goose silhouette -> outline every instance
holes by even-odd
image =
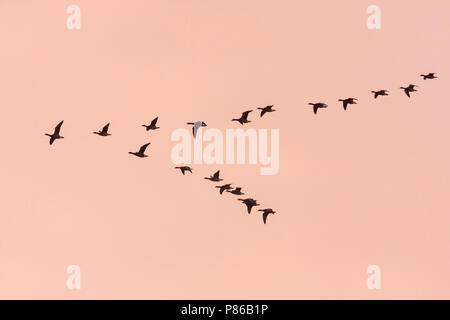
[[[276,212],[269,208],[267,209],[261,209],[257,210],[262,212],[263,221],[265,225],[266,223],[267,217],[270,213],[271,214],[277,213]]]
[[[213,175],[209,177],[205,177],[204,179],[205,179],[216,182],[218,182],[224,180],[219,178],[220,170],[219,170],[213,174]]]
[[[55,128],[53,134],[51,134],[45,133],[45,135],[50,137],[49,144],[52,145],[55,140],[59,139],[63,139],[64,137],[60,135],[60,133],[61,127],[64,121],[64,120],[59,123],[58,124]]]
[[[257,206],[261,205],[256,202],[258,201],[252,198],[248,198],[244,199],[237,199],[246,205],[247,207],[248,214],[250,214],[251,213],[251,209],[255,206]]]
[[[248,120],[248,116],[251,111],[252,113],[252,110],[248,110],[248,111],[243,112],[240,118],[238,119],[232,119],[232,121],[236,121],[240,123],[242,126],[245,122],[246,123],[252,122]]]
[[[200,127],[205,127],[208,125],[205,122],[201,121],[198,121],[194,122],[190,122],[186,123],[189,125],[193,125],[193,127],[192,129],[194,138],[196,138],[196,136],[197,132]]]
[[[142,125],[142,126],[146,128],[146,131],[159,129],[161,127],[156,126],[157,120],[158,122],[158,117],[157,117],[153,119],[149,125],[144,125],[146,124]]]
[[[260,117],[262,117],[265,113],[277,111],[276,110],[271,108],[273,108],[273,105],[269,105],[263,108],[259,108],[259,107],[256,109],[262,110],[260,114]]]
[[[379,96],[386,96],[390,95],[387,93],[390,91],[386,90],[380,90],[376,91],[372,91],[370,92],[374,93],[374,97],[375,99]]]
[[[411,84],[409,86],[405,87],[400,87],[400,89],[403,89],[406,95],[410,98],[410,92],[416,92],[415,87],[419,87],[418,86]]]
[[[108,133],[108,131],[110,123],[107,124],[103,127],[101,131],[95,132],[92,133],[99,135],[100,136],[108,136],[112,135]]]
[[[181,171],[184,176],[185,174],[185,172],[188,171],[191,173],[192,173],[192,168],[188,166],[183,166],[179,167],[175,167],[175,169],[180,169],[180,171]]]
[[[430,79],[435,79],[437,78],[436,73],[429,73],[425,75],[423,74],[419,75],[423,77],[423,80]]]
[[[344,110],[347,110],[347,106],[350,104],[357,104],[357,102],[355,102],[359,99],[353,98],[348,98],[346,99],[341,99],[337,100],[343,102],[343,106]]]
[[[320,103],[308,103],[308,105],[312,105],[313,106],[313,110],[314,114],[317,114],[318,109],[321,108],[327,108],[328,106],[327,104],[319,102]]]
[[[231,184],[227,184],[220,186],[216,186],[216,188],[219,188],[219,193],[222,194],[224,194],[222,193],[226,190],[234,189],[231,186]]]
[[[246,193],[242,193],[241,190],[243,188],[239,187],[234,188],[236,189],[229,191],[231,190],[227,190],[227,192],[237,195],[243,195]]]
[[[141,158],[147,157],[149,156],[144,153],[146,149],[150,143],[147,143],[140,147],[139,151],[137,152],[129,152],[129,154],[131,154]]]

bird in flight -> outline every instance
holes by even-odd
[[[390,91],[386,90],[380,90],[378,91],[372,91],[370,92],[374,93],[374,97],[375,99],[379,96],[388,96],[388,92]]]
[[[247,207],[248,214],[250,214],[253,206],[257,206],[261,205],[256,202],[258,201],[252,198],[248,198],[244,199],[237,199],[246,205]]]
[[[60,133],[61,127],[64,121],[63,119],[55,128],[53,134],[49,134],[45,133],[45,135],[50,137],[50,141],[49,142],[51,146],[56,139],[60,139],[64,138],[64,137],[60,135]]]
[[[273,105],[269,105],[263,108],[259,108],[259,107],[256,109],[262,110],[260,114],[260,118],[261,117],[266,113],[269,112],[273,112],[277,110],[271,108],[273,108]]]
[[[327,108],[328,106],[327,104],[323,103],[310,103],[308,104],[313,106],[314,115],[315,114],[317,114],[318,109],[321,108]]]
[[[243,112],[240,118],[238,119],[232,119],[232,121],[238,121],[242,126],[245,122],[246,123],[252,122],[248,120],[248,117],[249,113],[253,111],[254,110],[249,110],[244,112]]]
[[[158,117],[155,118],[151,121],[150,125],[144,125],[146,124],[142,125],[142,126],[146,128],[146,131],[159,129],[161,127],[157,127],[156,124],[158,120]]]
[[[410,92],[415,92],[418,90],[415,90],[416,85],[411,84],[407,87],[400,87],[400,89],[403,89],[405,93],[409,98],[410,96]]]
[[[236,189],[229,191],[231,190],[227,190],[227,192],[237,195],[243,195],[245,194],[241,192],[241,189],[243,188],[239,187],[234,188]]]
[[[219,178],[220,170],[218,170],[218,171],[214,173],[215,174],[209,177],[205,177],[204,179],[205,179],[216,182],[218,182],[224,180]]]
[[[201,121],[198,121],[194,122],[190,122],[186,123],[189,125],[193,125],[192,131],[193,129],[193,135],[195,139],[197,132],[200,127],[205,127],[208,125],[205,122]]]
[[[425,75],[423,74],[419,75],[423,77],[423,80],[429,79],[433,79],[437,78],[436,73],[429,73]]]
[[[337,100],[343,102],[343,106],[344,110],[346,110],[348,105],[351,104],[357,104],[357,102],[355,102],[359,99],[353,98],[348,98],[346,99],[341,99]]]
[[[142,158],[147,157],[149,156],[144,153],[146,149],[150,143],[148,143],[142,146],[141,147],[138,152],[129,152],[129,154],[132,154],[136,156]]]
[[[109,123],[105,125],[102,130],[97,132],[92,132],[95,134],[102,136],[108,136],[112,135],[108,133],[108,131],[110,123]]]
[[[266,223],[267,217],[269,214],[273,214],[276,213],[276,212],[269,208],[267,209],[260,209],[257,211],[261,211],[263,215],[263,221],[265,225]]]
[[[191,173],[192,173],[192,168],[188,166],[183,166],[179,167],[175,167],[176,169],[180,169],[183,175],[185,175],[185,172],[188,171]]]
[[[221,189],[219,190],[220,194],[224,194],[222,193],[226,190],[234,189],[231,186],[231,184],[226,184],[221,186],[217,186],[215,187]]]

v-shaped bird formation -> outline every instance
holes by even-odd
[[[235,195],[245,195],[242,191],[242,187],[233,187],[231,183],[215,186],[219,191],[220,196],[225,192]],[[56,140],[65,138],[61,135],[61,131],[64,120],[56,125],[52,134],[45,133],[46,136],[50,137],[49,144],[52,145]],[[261,205],[254,198],[238,198],[237,200],[246,205],[248,214],[250,214],[253,207]],[[252,122],[249,118],[250,113],[254,110],[248,110],[241,113],[241,118],[234,118],[230,121],[238,122],[242,125]],[[204,121],[197,121],[193,122],[187,122],[188,125],[192,125],[192,131],[194,138],[197,136],[198,129],[207,126]],[[149,156],[145,153],[150,143],[150,142],[141,146],[137,152],[127,152],[130,154],[140,158],[145,158]],[[344,111],[351,105],[357,104],[358,99],[351,97],[337,100],[342,103]],[[410,84],[408,86],[400,87],[408,98],[411,98],[411,93],[417,92],[418,85]],[[313,112],[316,115],[319,109],[324,109],[329,106],[323,102],[312,102],[307,105],[312,106]],[[277,213],[272,208],[257,209],[261,212],[264,224],[266,224],[268,215]],[[257,107],[256,110],[260,110],[260,117],[263,117],[266,113],[270,113],[276,111],[273,105],[268,105],[265,107]],[[109,129],[110,123],[107,123],[101,130],[92,132],[95,134],[104,137],[111,136]],[[220,176],[220,169],[212,175],[204,178],[213,182],[219,182],[224,180]],[[379,90],[372,90],[373,97],[376,99],[381,96],[389,96],[389,91],[385,89]],[[149,125],[142,125],[147,131],[159,129],[157,125],[158,116],[151,121]],[[425,80],[437,79],[436,73],[429,73],[419,75]],[[174,168],[180,170],[183,175],[187,172],[192,173],[192,168],[188,166],[179,166]]]

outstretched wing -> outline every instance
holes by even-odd
[[[144,153],[146,149],[150,143],[148,143],[142,146],[141,147],[139,150],[139,153]]]
[[[245,203],[247,207],[248,214],[252,213],[251,212],[252,207],[254,206],[253,203],[247,202],[246,202]]]
[[[249,113],[253,111],[251,110],[247,111],[246,111],[242,113],[241,119],[246,120],[247,120]]]
[[[409,97],[410,97],[409,90],[406,89],[404,90],[406,95]]]
[[[314,114],[317,114],[317,111],[319,107],[317,106],[319,105],[314,105],[313,108]]]
[[[347,108],[348,102],[349,104],[348,100],[344,100],[343,103],[343,107],[345,111]]]
[[[58,135],[60,133],[61,127],[64,121],[64,120],[62,121],[56,126],[54,131],[54,135]]]
[[[50,139],[49,143],[50,143],[51,146],[55,140],[54,136],[51,136]]]
[[[267,212],[263,212],[263,221],[265,225],[266,223],[267,217],[269,213]]]
[[[102,133],[106,134],[108,131],[110,123],[109,123],[105,125],[102,130]]]
[[[212,178],[217,179],[219,178],[220,170],[219,170],[215,173],[214,174],[212,177]]]
[[[155,119],[153,119],[150,125],[152,126],[156,126],[156,125],[158,118],[157,116]]]
[[[203,126],[203,122],[201,121],[197,121],[196,123],[195,121],[193,128],[193,133],[195,139],[197,132],[199,128]]]

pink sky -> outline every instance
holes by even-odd
[[[333,299],[450,298],[450,232],[450,168],[450,112],[448,96],[450,67],[450,1],[395,1],[287,1],[212,1],[0,0],[0,25],[0,90],[2,159],[0,193],[0,298],[124,299]],[[260,118],[253,112],[248,128],[280,129],[280,170],[276,176],[260,176],[259,165],[194,165],[194,174],[181,175],[171,162],[171,133],[189,121],[204,120],[211,127],[223,130],[241,126],[231,120],[243,111],[273,103],[277,111]],[[241,187],[245,193],[277,211],[264,226],[260,213],[247,214],[244,206],[229,194],[219,195],[213,183],[202,178],[220,169],[225,180]],[[374,263],[382,269],[382,290],[366,289],[366,267]],[[73,264],[81,266],[82,290],[66,289],[66,267]],[[382,30],[368,30],[366,8],[373,3],[381,6]],[[81,30],[66,29],[66,8],[73,3],[81,7]],[[62,139],[49,146],[45,135],[63,118]],[[149,141],[148,158],[140,159],[127,154]],[[307,102],[328,102],[329,107],[314,116]],[[411,82],[420,86],[409,100],[399,88]],[[357,97],[360,102],[344,111],[337,98]],[[147,132],[140,126],[158,116],[161,129]],[[91,134],[109,121],[112,136],[104,138]],[[373,100],[370,90],[389,89],[392,95]],[[423,81],[418,74],[437,71],[439,79]]]

